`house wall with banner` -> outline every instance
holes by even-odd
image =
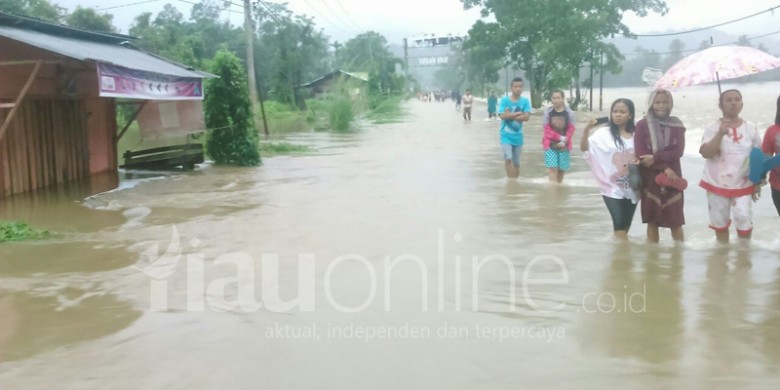
[[[0,64],[7,63],[0,67],[0,103],[10,104],[16,101],[35,67],[35,63],[7,64],[16,61],[43,61],[22,102],[0,142],[0,198],[44,187],[86,178],[96,174],[117,171],[116,135],[117,131],[115,103],[114,99],[99,97],[97,70],[94,64],[75,60],[4,37],[0,37]],[[10,109],[1,109],[0,114],[0,126],[10,113]]]

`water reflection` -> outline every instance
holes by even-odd
[[[706,279],[701,291],[700,319],[697,328],[705,345],[703,353],[708,357],[706,371],[709,376],[724,378],[742,373],[747,352],[754,347],[753,328],[748,322],[749,307],[753,305],[750,293],[754,286],[751,274],[750,252],[745,248],[736,251],[736,257],[732,259],[730,247],[720,247],[713,251],[707,260]]]
[[[767,359],[766,365],[768,369],[774,370],[780,362],[780,268],[777,268],[774,274],[774,279],[770,286],[771,290],[768,294],[771,298],[766,306],[762,320],[758,326],[761,328],[759,341],[760,347]]]
[[[681,339],[684,332],[684,312],[682,304],[682,250],[678,248],[665,249],[657,248],[642,248],[624,244],[615,244],[611,261],[599,290],[591,293],[583,302],[586,330],[584,344],[585,349],[596,349],[609,356],[623,358],[637,358],[648,363],[657,364],[677,361],[681,355]]]
[[[133,308],[132,304],[121,300],[114,295],[73,288],[68,288],[54,292],[43,292],[39,295],[25,292],[5,293],[0,292],[0,362],[26,359],[41,353],[62,347],[100,338],[117,332],[128,327],[141,316],[142,312]]]
[[[125,246],[120,243],[113,244],[96,242],[64,241],[52,240],[56,242],[22,243],[8,243],[0,245],[0,277],[28,277],[79,272],[94,273],[120,269],[134,264],[138,259],[138,255],[129,252]]]

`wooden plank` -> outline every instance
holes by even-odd
[[[50,149],[51,125],[52,103],[48,99],[43,106],[40,113],[41,119],[41,126],[40,130],[41,138],[41,155],[42,159],[41,166],[41,172],[43,185],[48,187],[51,183],[50,178],[50,164],[51,160]]]
[[[145,155],[149,154],[167,152],[165,151],[184,150],[202,150],[203,147],[202,144],[194,143],[190,144],[167,146],[154,148],[137,151],[129,151],[125,153],[125,156],[133,157],[141,155]]]
[[[6,61],[0,62],[0,66],[9,66],[28,65],[39,64],[37,63],[46,64],[58,64],[62,61],[52,60],[46,60],[48,61],[40,60],[21,60],[19,61]]]
[[[140,164],[159,163],[164,163],[169,160],[176,160],[180,158],[190,158],[194,160],[199,156],[200,152],[191,150],[180,150],[178,151],[173,151],[145,156],[141,157],[137,157],[125,160],[125,165],[128,166]]]
[[[41,61],[36,62],[32,72],[24,86],[21,91],[15,102],[15,107],[13,107],[3,123],[0,127],[0,141],[4,136],[4,134],[12,121],[17,110],[39,72],[41,67]]]
[[[64,179],[66,182],[74,179],[74,166],[73,168],[75,154],[74,147],[74,130],[72,110],[72,105],[70,101],[64,101],[63,108],[64,106],[64,128],[66,133],[62,139],[64,141],[65,151],[65,175]]]
[[[34,126],[33,131],[35,143],[34,161],[35,163],[34,176],[36,179],[37,187],[40,188],[45,187],[42,176],[43,167],[42,162],[42,127],[43,119],[40,114],[40,113],[45,105],[45,100],[36,100],[36,110],[32,113],[34,120]]]
[[[78,112],[78,101],[70,101],[71,124],[73,133],[73,170],[75,178],[82,178],[81,169],[81,141],[82,137],[80,120]]]
[[[36,160],[38,156],[37,129],[37,115],[35,115],[38,108],[39,101],[28,99],[28,103],[24,109],[24,124],[23,131],[26,137],[27,147],[26,154],[29,173],[30,190],[34,190],[39,188],[38,180],[37,176],[39,172],[38,165]]]
[[[79,179],[83,178],[81,170],[81,159],[82,150],[81,146],[82,136],[80,119],[78,101],[74,100],[69,101],[70,107],[73,136],[73,170],[75,178]]]
[[[143,108],[144,108],[148,101],[144,100],[139,106],[128,121],[120,133],[117,139],[117,143],[120,140],[129,128],[130,126],[135,120]]]
[[[56,184],[60,184],[64,181],[63,172],[65,165],[64,146],[59,142],[55,142],[55,170]],[[55,113],[54,117],[55,121],[54,123],[55,133],[55,140],[58,141],[66,136],[64,129],[64,116],[63,112],[64,110],[61,104],[57,104],[54,111]]]
[[[23,127],[24,124],[17,121],[12,127],[12,130],[17,141],[18,146],[15,152],[17,156],[17,164],[16,168],[19,187],[17,193],[21,193],[29,191],[28,184],[28,176],[26,160],[26,141],[24,136]],[[20,111],[24,107],[19,107]]]
[[[83,130],[81,125],[80,114],[80,107],[77,100],[72,101],[73,107],[73,120],[75,133],[74,142],[75,147],[74,151],[75,163],[74,165],[77,178],[81,179],[84,178],[83,171],[82,172],[83,164],[82,165],[83,151],[82,145],[84,137]]]
[[[16,104],[14,103],[0,103],[0,109],[3,109],[12,108],[16,107]]]
[[[112,172],[117,170],[119,165],[117,129],[117,107],[115,103],[116,99],[111,99],[108,104],[109,111],[107,119],[107,127],[105,130],[109,136],[109,142],[108,146],[110,151],[109,156],[109,167]]]
[[[12,159],[11,169],[12,177],[11,182],[13,195],[22,191],[21,183],[22,183],[20,175],[21,170],[20,167],[20,156],[19,152],[22,146],[18,137],[15,126],[10,128],[8,134],[11,146],[10,151]]]
[[[49,118],[50,125],[49,129],[47,146],[49,155],[49,164],[48,168],[50,185],[57,185],[56,174],[57,170],[56,166],[57,162],[57,124],[56,119],[57,109],[57,105],[52,102]]]
[[[90,176],[90,162],[89,139],[89,131],[87,117],[87,111],[86,102],[84,99],[80,99],[78,104],[79,108],[79,122],[82,135],[81,150],[80,157],[81,155],[82,174],[84,178]]]
[[[8,195],[8,180],[7,182],[8,174],[7,175],[8,168],[8,153],[6,143],[6,141],[0,140],[0,200]],[[4,113],[0,110],[0,122],[4,121]]]
[[[67,108],[66,112],[68,133],[67,142],[68,147],[67,152],[67,163],[68,167],[67,171],[68,173],[66,181],[71,181],[77,178],[76,161],[76,147],[77,138],[75,122],[74,106],[72,101],[67,101],[66,108]]]
[[[36,177],[36,165],[34,160],[37,155],[36,150],[37,144],[35,141],[36,121],[36,117],[34,114],[37,108],[37,101],[32,99],[27,99],[27,105],[23,109],[24,118],[22,130],[26,139],[27,148],[25,153],[28,169],[28,179],[30,183],[30,189],[33,190],[38,189]]]

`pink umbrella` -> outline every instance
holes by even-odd
[[[656,82],[655,87],[668,89],[708,83],[717,81],[720,91],[720,80],[732,79],[774,69],[780,68],[780,59],[755,48],[742,46],[716,46],[698,52],[682,59],[673,66]]]

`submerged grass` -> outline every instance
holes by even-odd
[[[301,154],[306,153],[311,151],[310,147],[305,145],[301,145],[284,142],[260,142],[260,150],[263,155],[295,154]]]
[[[0,243],[16,241],[37,240],[49,238],[53,236],[53,235],[50,231],[34,229],[25,223],[16,221],[0,221]]]
[[[377,124],[398,123],[402,122],[407,114],[402,105],[404,99],[400,96],[391,96],[380,101],[373,110],[370,111],[366,116],[367,119]]]
[[[353,109],[353,103],[347,98],[339,98],[331,101],[329,107],[329,122],[331,129],[340,132],[345,132],[351,130],[353,121],[355,117]]]

